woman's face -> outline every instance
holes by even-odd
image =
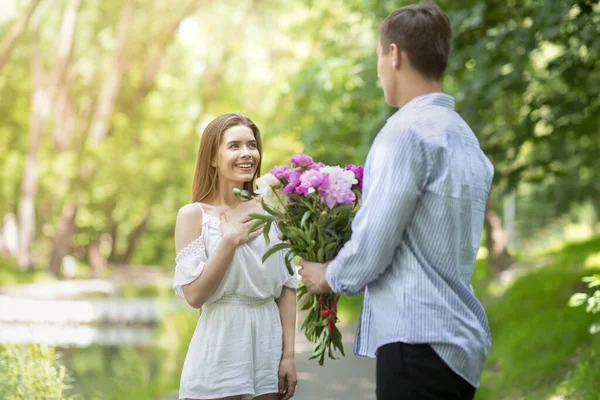
[[[256,140],[252,131],[249,127],[242,125],[237,125],[226,130],[223,134],[218,154],[217,160],[214,160],[216,164],[220,183],[228,181],[238,183],[248,182],[252,180],[255,174],[261,157]]]

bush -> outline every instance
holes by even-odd
[[[69,380],[68,372],[58,358],[53,348],[42,345],[26,345],[0,344],[0,398],[4,400],[62,400],[72,398],[66,396],[65,392],[70,387],[66,384]]]
[[[577,307],[586,304],[586,312],[595,314],[600,312],[600,289],[597,289],[593,294],[581,293],[575,293],[570,299],[568,304],[572,307]],[[584,277],[582,281],[588,284],[588,288],[592,289],[593,288],[600,287],[600,274],[594,274],[596,275]],[[592,324],[589,328],[590,333],[593,334],[600,332],[600,321]]]

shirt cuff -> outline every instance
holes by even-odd
[[[337,294],[343,294],[351,296],[355,296],[361,294],[362,290],[356,292],[350,291],[347,285],[340,284],[332,269],[327,267],[325,276],[326,280],[332,291]]]
[[[327,268],[326,271],[325,277],[327,282],[331,289],[334,293],[341,293],[341,289],[339,286],[337,279],[330,268]]]

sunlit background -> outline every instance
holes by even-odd
[[[180,370],[199,314],[176,297],[171,287],[174,260],[173,229],[178,208],[190,201],[190,185],[202,128],[222,112],[239,111],[256,121],[264,137],[263,172],[302,151],[327,164],[363,163],[372,140],[393,110],[385,105],[376,72],[376,47],[379,23],[393,10],[409,2],[361,0],[177,0],[0,0],[0,399],[61,399],[76,395],[83,399],[171,399],[178,389]],[[600,7],[597,1],[527,1],[439,0],[454,28],[453,51],[444,89],[455,97],[457,110],[472,127],[497,170],[473,283],[488,312],[494,343],[476,399],[600,399],[600,342],[597,322],[600,308],[583,296],[583,307],[567,306],[573,293],[595,293],[581,278],[600,273],[600,40]],[[349,356],[321,367],[309,360],[312,346],[298,338],[299,399],[374,399],[374,363]],[[360,306],[360,297],[339,303],[348,353]]]

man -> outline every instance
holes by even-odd
[[[363,307],[355,345],[355,354],[377,358],[377,399],[473,399],[491,344],[491,339],[486,315],[470,284],[481,237],[485,209],[493,175],[493,167],[482,151],[472,130],[454,110],[454,99],[442,92],[442,80],[449,54],[452,33],[447,15],[434,3],[402,7],[389,15],[381,26],[378,47],[378,74],[388,104],[399,109],[379,132],[367,157],[362,205],[353,223],[351,239],[329,265],[302,261],[300,273],[307,288],[314,293],[358,294],[366,284]]]

